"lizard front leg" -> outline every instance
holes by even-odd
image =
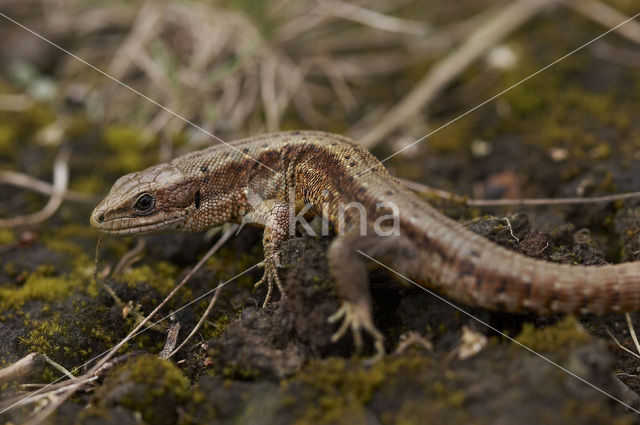
[[[256,288],[267,282],[268,286],[267,293],[262,307],[267,305],[270,300],[273,290],[274,282],[283,296],[287,296],[278,272],[278,268],[281,267],[281,247],[283,242],[290,237],[289,232],[292,215],[291,207],[285,202],[274,200],[266,200],[257,205],[254,210],[246,214],[243,218],[242,225],[249,223],[256,224],[264,227],[263,240],[264,259],[258,266],[265,269],[262,277],[255,285]]]

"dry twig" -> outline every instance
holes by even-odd
[[[609,329],[605,327],[605,329],[608,334],[613,340],[619,348],[638,359],[640,359],[640,355],[630,350],[621,344],[617,338],[615,338],[615,337]]]
[[[631,318],[629,313],[625,313],[625,317],[628,327],[631,336],[635,346],[636,350],[640,353],[640,343],[638,342],[638,338],[635,331]]]
[[[112,275],[116,275],[121,273],[132,264],[135,262],[136,257],[145,247],[145,238],[139,238],[135,246],[124,255],[113,270]]]
[[[332,16],[353,21],[378,29],[386,31],[412,35],[423,36],[427,35],[432,30],[429,26],[422,22],[403,19],[390,16],[353,4],[338,0],[328,0],[318,3],[322,6],[316,10],[316,13],[323,13]]]
[[[175,346],[176,346],[179,333],[181,326],[180,322],[176,322],[171,325],[168,330],[167,334],[167,338],[165,342],[165,345],[162,350],[157,356],[162,359],[167,359],[173,354]]]
[[[398,127],[415,117],[419,111],[430,103],[443,88],[456,78],[473,62],[480,57],[490,48],[510,33],[519,28],[544,9],[553,4],[552,0],[519,0],[505,5],[490,19],[468,36],[464,43],[432,68],[403,100],[388,112],[384,119],[357,140],[367,148],[376,145]]]
[[[595,57],[623,66],[638,68],[640,67],[640,50],[636,49],[631,49],[615,46],[609,43],[599,41],[601,42],[595,43],[591,51]]]
[[[10,171],[0,171],[0,185],[5,184],[32,190],[47,195],[53,195],[54,189],[50,183],[40,180],[26,174]],[[100,200],[96,196],[76,191],[66,190],[63,195],[63,199],[70,201],[89,204],[95,204]]]
[[[616,27],[615,31],[622,36],[635,43],[640,45],[640,24],[632,20],[621,26],[617,27],[622,22],[629,19],[629,18],[611,6],[597,0],[563,0],[562,4],[576,11],[592,20],[601,24],[608,29]]]
[[[468,197],[459,195],[439,189],[435,189],[419,183],[396,177],[397,180],[410,189],[427,195],[436,196],[441,198],[463,203],[469,206],[478,207],[528,206],[564,205],[614,202],[620,200],[640,198],[640,191],[608,195],[589,197],[553,198],[513,199],[468,199]]]
[[[69,175],[68,163],[71,151],[68,147],[62,145],[56,157],[53,168],[53,183],[51,196],[48,202],[43,209],[33,214],[4,219],[0,219],[0,227],[14,227],[27,225],[31,225],[42,222],[52,216],[60,206],[64,198],[68,183]]]
[[[29,97],[25,95],[21,94],[0,94],[0,111],[17,112],[21,112],[30,108],[34,104],[33,100]]]
[[[503,218],[506,222],[511,236],[518,242],[520,242],[520,239],[514,234],[512,226],[510,221],[508,217],[503,217]]]
[[[4,368],[0,370],[0,384],[20,379],[41,370],[45,362],[45,356],[39,353],[31,353],[26,356]]]
[[[168,354],[166,358],[170,358],[183,348],[186,344],[196,333],[200,328],[204,322],[207,318],[215,304],[223,287],[219,286],[215,292],[213,297],[200,319],[196,325],[190,333],[178,347],[169,354]]]

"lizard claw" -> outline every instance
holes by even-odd
[[[254,289],[260,287],[263,283],[267,282],[268,286],[267,293],[262,307],[264,308],[270,300],[273,290],[274,281],[283,297],[286,296],[286,292],[284,288],[278,272],[278,268],[281,267],[279,262],[277,256],[271,256],[260,263],[257,267],[264,268],[264,272],[262,278],[254,285]]]
[[[363,345],[362,335],[362,331],[365,331],[374,338],[374,347],[376,352],[373,357],[367,360],[367,364],[373,364],[383,358],[385,353],[384,344],[384,337],[373,324],[369,310],[363,306],[346,301],[344,301],[340,309],[328,318],[328,323],[335,323],[342,320],[340,327],[332,336],[331,341],[335,342],[344,336],[348,329],[352,329],[351,330],[357,355],[361,353]]]

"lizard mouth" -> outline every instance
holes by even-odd
[[[178,222],[183,218],[182,216],[170,217],[162,217],[162,214],[156,214],[148,216],[138,217],[121,217],[104,220],[104,214],[93,213],[90,219],[91,226],[95,228],[101,233],[113,235],[129,235],[155,233],[170,229],[172,225]]]
[[[160,223],[153,223],[140,226],[117,229],[112,228],[100,229],[100,231],[108,234],[119,235],[147,234],[151,233],[160,232],[164,230],[168,230],[168,226],[178,221],[180,219],[176,218],[176,219],[171,220]]]

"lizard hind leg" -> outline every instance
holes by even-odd
[[[341,338],[350,330],[353,336],[354,344],[358,353],[362,348],[362,332],[369,334],[374,339],[374,348],[376,353],[368,362],[374,362],[384,357],[384,337],[374,324],[372,314],[372,303],[369,285],[367,265],[368,261],[358,250],[393,265],[404,271],[408,270],[415,266],[415,258],[411,258],[415,252],[415,248],[407,238],[400,236],[382,236],[372,235],[362,236],[353,231],[344,235],[338,236],[330,245],[328,254],[330,267],[334,279],[338,294],[343,300],[342,307],[328,319],[329,323],[343,321],[331,339],[335,342]]]
[[[328,256],[330,268],[334,279],[338,295],[342,300],[342,307],[328,319],[328,323],[335,323],[342,320],[341,324],[332,337],[333,343],[345,335],[347,331],[351,330],[355,347],[357,353],[361,352],[363,343],[362,338],[362,331],[367,332],[374,340],[375,355],[373,360],[378,360],[384,356],[384,337],[374,325],[372,315],[372,303],[369,285],[367,268],[363,258],[357,250],[370,243],[371,237],[367,236],[361,236],[353,231],[335,238],[329,247]]]

